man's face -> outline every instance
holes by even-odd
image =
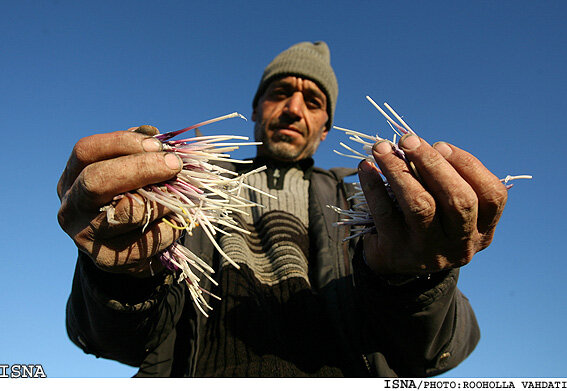
[[[258,155],[282,161],[292,162],[313,156],[320,142],[324,140],[328,132],[326,125],[328,120],[326,96],[314,81],[293,76],[289,76],[272,81],[258,101],[251,118],[255,123],[255,139],[264,143],[258,147]]]

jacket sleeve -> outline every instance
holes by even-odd
[[[181,284],[173,284],[173,276],[166,274],[161,274],[151,278],[143,279],[100,271],[93,263],[87,255],[79,251],[72,287],[66,310],[66,327],[70,339],[87,353],[121,362],[133,366],[140,366],[148,353],[153,351],[170,336],[182,312],[184,301],[184,291]]]
[[[458,269],[436,273],[427,278],[422,278],[400,286],[393,286],[372,272],[360,257],[355,257],[353,266],[355,283],[362,309],[363,319],[365,356],[371,369],[377,370],[383,366],[386,356],[390,368],[399,376],[410,377],[434,376],[453,368],[466,358],[475,347],[480,337],[480,331],[473,311],[466,297],[457,289]]]

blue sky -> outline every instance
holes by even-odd
[[[473,304],[483,336],[476,350],[462,365],[445,375],[453,377],[564,377],[567,373],[565,359],[567,310],[563,301],[567,296],[565,257],[565,123],[567,82],[566,1],[554,1],[268,1],[14,1],[0,0],[0,120],[8,147],[0,156],[1,166],[5,168],[2,192],[0,303],[0,363],[41,363],[48,377],[131,377],[136,369],[84,354],[66,338],[64,312],[77,254],[72,241],[59,228],[56,217],[59,202],[54,187],[76,140],[91,134],[150,123],[163,131],[179,129],[200,121],[235,111],[250,117],[251,101],[264,66],[279,52],[298,41],[325,40],[329,45],[340,88],[335,125],[391,136],[391,131],[363,96],[391,104],[420,135],[430,142],[446,140],[476,154],[496,175],[531,174],[534,180],[516,182],[493,243],[462,270],[459,285]],[[344,138],[334,130],[315,157],[320,167],[354,166],[357,162],[331,153]],[[252,136],[252,122],[231,120],[202,129],[210,134],[225,132]],[[251,156],[254,152],[251,148],[236,156]]]

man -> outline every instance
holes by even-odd
[[[348,187],[342,179],[350,170],[327,171],[314,167],[311,157],[330,129],[339,92],[326,43],[300,43],[279,54],[266,68],[253,101],[256,140],[262,140],[254,165],[268,165],[268,170],[250,176],[251,185],[277,195],[277,201],[255,194],[249,195],[267,207],[253,210],[250,216],[236,217],[253,234],[224,236],[219,239],[224,251],[241,266],[238,270],[223,260],[199,230],[183,243],[216,268],[219,287],[213,292],[223,298],[214,302],[209,319],[202,316],[194,308],[184,286],[177,284],[151,258],[178,238],[179,233],[161,221],[168,211],[153,205],[149,229],[142,234],[146,208],[126,197],[117,204],[115,219],[122,223],[109,225],[99,209],[118,194],[174,177],[182,166],[176,155],[162,152],[161,145],[149,136],[157,130],[145,125],[134,132],[118,132],[91,136],[77,142],[57,189],[63,203],[58,215],[61,226],[74,240],[80,251],[67,313],[67,327],[70,338],[86,352],[140,367],[138,376],[432,376],[454,367],[474,349],[479,337],[476,320],[466,298],[456,288],[458,268],[469,263],[475,253],[488,246],[506,201],[506,188],[476,158],[455,146],[437,142],[433,147],[415,135],[405,135],[399,144],[418,169],[423,182],[416,179],[386,141],[373,147],[374,164],[363,160],[357,169],[377,230],[358,241],[342,242],[349,232],[332,226],[338,216],[325,205],[346,206]],[[376,165],[387,178],[399,204],[394,205],[383,184]]]

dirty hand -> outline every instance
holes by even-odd
[[[364,249],[366,262],[371,269],[380,275],[399,274],[425,274],[463,266],[469,263],[475,253],[485,248],[491,243],[497,223],[503,211],[507,198],[507,191],[504,185],[472,155],[452,145],[442,142],[431,145],[415,135],[407,134],[400,141],[400,147],[416,168],[421,180],[417,179],[407,164],[394,153],[388,140],[374,144],[372,153],[379,168],[389,183],[398,203],[399,209],[389,196],[376,166],[366,160],[359,164],[359,179],[376,226],[376,233],[368,234],[364,237]]]
[[[172,178],[181,170],[182,162],[175,154],[162,152],[162,143],[150,136],[158,133],[156,128],[149,126],[143,126],[124,131],[93,135],[79,140],[73,150],[57,186],[58,195],[61,201],[61,206],[58,213],[58,221],[65,232],[72,238],[79,249],[87,254],[99,268],[110,272],[127,273],[142,277],[149,275],[151,257],[168,247],[179,237],[179,232],[161,220],[169,213],[165,208],[152,202],[145,202],[140,195],[135,195],[140,203],[128,197],[121,198],[115,206],[114,222],[108,221],[106,212],[101,211],[101,207],[107,205],[118,195],[147,185],[164,181]],[[154,262],[152,266],[154,271],[160,268],[159,262]],[[142,233],[142,227],[149,221],[147,227]]]

